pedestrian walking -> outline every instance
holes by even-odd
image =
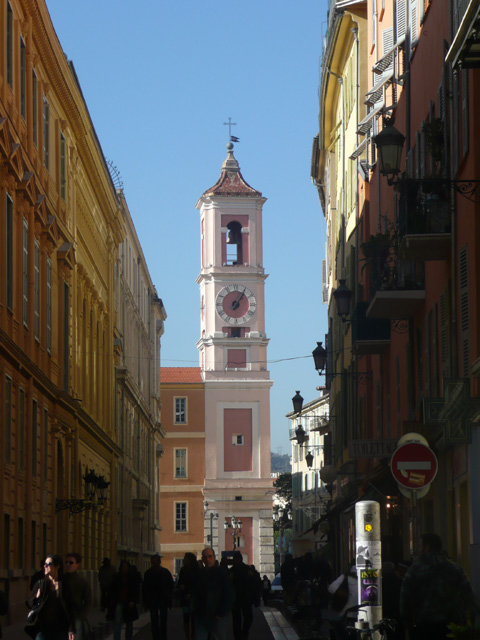
[[[174,583],[171,573],[165,568],[161,566],[161,556],[157,554],[151,557],[151,567],[145,572],[144,576],[142,593],[143,595],[143,603],[150,613],[151,629],[153,640],[166,640],[167,636],[167,625],[168,611],[172,606],[172,602]]]
[[[39,582],[39,586],[32,609],[28,616],[28,620],[25,629],[26,633],[36,640],[75,640],[74,628],[72,628],[65,603],[63,599],[62,588],[63,562],[61,557],[52,553],[45,558],[44,567],[44,578]]]
[[[284,597],[285,606],[290,606],[294,604],[295,598],[296,579],[295,564],[292,554],[287,554],[280,568],[281,581]]]
[[[63,598],[70,618],[73,622],[75,634],[75,640],[87,640],[90,630],[90,626],[88,622],[88,614],[92,605],[92,599],[90,586],[85,578],[80,572],[82,559],[80,554],[75,552],[67,554],[65,561],[65,571],[62,582],[63,588]]]
[[[234,596],[233,588],[228,575],[217,563],[214,550],[209,547],[202,551],[203,568],[199,570],[198,579],[192,597],[195,626],[195,640],[225,640],[227,620],[233,604]]]
[[[138,613],[137,604],[139,595],[138,580],[129,562],[124,559],[120,564],[118,573],[115,576],[112,585],[112,606],[114,613],[114,640],[121,640],[121,635],[122,625],[125,624],[125,640],[132,640],[133,634],[133,622],[139,618]]]
[[[8,598],[6,592],[2,590],[0,590],[0,616],[6,615],[8,612]],[[0,625],[0,639],[3,637],[1,623]]]
[[[243,562],[243,557],[240,551],[235,551],[233,555],[233,564],[229,571],[229,575],[234,589],[235,599],[232,609],[232,620],[234,640],[247,640],[253,620],[253,606],[257,590],[257,586],[254,574],[250,567]]]
[[[195,554],[188,552],[184,555],[183,563],[179,573],[177,588],[179,603],[182,608],[183,622],[183,626],[186,640],[194,640],[195,636],[194,625],[194,617],[192,607],[192,598],[194,590],[198,580],[198,576],[199,568]]]
[[[271,590],[271,582],[268,577],[267,575],[264,575],[262,579],[262,597],[264,605],[264,606],[268,606],[268,603],[270,598]]]
[[[101,610],[106,612],[106,620],[113,619],[113,613],[109,607],[111,590],[116,571],[109,558],[105,557],[102,562],[102,564],[98,571],[98,577],[101,593]]]
[[[473,595],[471,586],[462,568],[450,561],[442,551],[442,542],[438,534],[424,534],[421,539],[421,553],[408,570],[403,581],[400,594],[400,614],[412,640],[445,640],[450,632],[448,628],[449,623],[466,624],[473,607]]]
[[[341,574],[329,585],[328,590],[332,597],[331,604],[331,610],[336,613],[338,617],[342,617],[348,609],[358,604],[358,584],[356,566],[351,564],[350,569]],[[357,612],[352,612],[350,616],[352,620],[356,620],[357,616]]]

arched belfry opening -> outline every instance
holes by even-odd
[[[226,249],[227,265],[243,264],[242,234],[241,230],[242,228],[241,224],[236,221],[232,221],[227,226]]]

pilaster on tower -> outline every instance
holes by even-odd
[[[273,574],[273,543],[270,462],[270,389],[272,385],[267,366],[267,351],[268,341],[265,325],[265,281],[267,277],[263,264],[262,212],[266,198],[244,180],[230,142],[227,146],[227,157],[222,165],[219,180],[199,198],[196,206],[200,211],[201,253],[201,269],[198,278],[201,302],[201,334],[197,346],[200,356],[200,365],[205,383],[206,474],[204,494],[211,508],[218,512],[220,525],[233,517],[242,521],[242,532],[235,536],[229,535],[229,529],[218,528],[218,551],[241,549],[246,562],[255,564],[262,573]]]

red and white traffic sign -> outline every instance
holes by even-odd
[[[434,452],[427,446],[419,442],[407,442],[396,449],[392,456],[390,463],[392,474],[399,485],[408,489],[413,490],[421,489],[430,484],[434,479],[437,473],[438,467],[437,459]]]

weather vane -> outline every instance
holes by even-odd
[[[239,142],[239,138],[231,134],[231,127],[236,125],[237,124],[231,121],[231,117],[229,117],[228,122],[222,123],[225,125],[229,127],[229,137],[231,142]]]

